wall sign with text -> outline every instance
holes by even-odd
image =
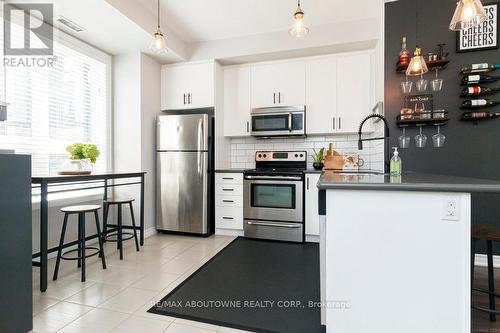
[[[485,5],[484,7],[488,17],[488,19],[481,25],[460,31],[457,32],[457,52],[465,52],[485,50],[495,49],[499,49],[498,22],[498,3],[492,3],[494,4]]]

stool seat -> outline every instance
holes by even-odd
[[[107,199],[103,201],[108,204],[125,204],[130,203],[135,201],[135,199],[131,198],[107,198]]]
[[[473,225],[472,228],[472,238],[479,240],[481,239],[484,240],[488,240],[500,242],[500,228],[497,228],[492,226],[480,224],[478,225]]]
[[[70,206],[61,208],[61,211],[65,213],[71,214],[78,213],[83,213],[96,211],[100,209],[102,207],[98,205],[79,205],[77,206]]]

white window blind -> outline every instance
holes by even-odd
[[[0,149],[14,149],[17,153],[32,154],[33,175],[55,174],[63,161],[69,157],[65,150],[66,146],[76,142],[96,144],[102,153],[94,166],[94,172],[107,171],[107,128],[107,64],[54,40],[54,53],[56,60],[52,67],[6,67],[5,75],[6,90],[4,98],[8,103],[8,120],[0,123]],[[22,45],[23,35],[23,27],[12,24],[12,38]],[[4,72],[0,67],[1,83],[1,96],[4,92]],[[0,18],[0,27],[4,26]],[[0,38],[3,39],[3,31]]]

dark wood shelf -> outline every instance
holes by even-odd
[[[450,61],[451,60],[439,60],[435,61],[426,61],[427,66],[430,72],[431,71],[437,69],[442,69],[446,68]],[[408,66],[409,65],[397,65],[395,70],[399,73],[403,73],[407,70]]]
[[[447,112],[445,112],[445,117],[434,117],[434,113],[442,113],[442,111],[437,112],[429,111],[427,112],[417,114],[419,115],[412,114],[414,115],[403,115],[403,117],[408,116],[412,116],[415,118],[409,119],[401,119],[402,116],[400,115],[397,116],[397,126],[401,128],[402,127],[409,127],[432,126],[442,126],[446,125],[449,120],[450,120],[448,116]],[[426,115],[431,116],[428,118],[422,118],[421,115]]]

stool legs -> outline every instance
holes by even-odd
[[[103,245],[103,237],[101,233],[100,227],[99,218],[97,211],[95,211],[94,214],[95,218],[96,228],[98,236],[99,248],[99,257],[101,258],[102,264],[103,269],[106,269],[106,265],[104,252]]]
[[[118,216],[117,220],[118,220],[117,240],[117,248],[119,249],[120,253],[120,260],[123,260],[123,247],[122,240],[123,242],[122,235],[123,237],[122,230],[122,204],[118,204]]]
[[[81,224],[79,219],[78,221],[78,226],[77,243],[77,247],[78,251],[77,252],[79,257],[81,258]],[[81,259],[78,259],[77,262],[77,267],[80,268],[81,266]]]
[[[107,227],[109,208],[109,204],[105,203],[104,202],[103,213],[103,242],[106,242],[107,231]]]
[[[62,247],[64,243],[65,234],[67,225],[68,218],[68,214],[66,213],[65,212],[64,218],[61,235],[60,238],[59,246],[57,255],[56,264],[54,272],[53,279],[54,281],[57,280],[59,267],[60,263],[60,259],[62,254]]]
[[[131,215],[132,222],[133,228],[134,240],[135,238],[136,251],[139,252],[139,244],[137,235],[135,219],[134,215],[133,206],[132,202],[129,203],[129,204]]]
[[[85,213],[79,213],[78,216],[78,223],[80,227],[81,225],[81,232],[80,236],[81,242],[80,241],[81,247],[81,265],[82,266],[81,273],[81,282],[85,282],[86,281],[86,277],[85,266],[86,268],[85,261]]]
[[[495,311],[496,307],[495,306],[495,298],[494,275],[493,258],[492,245],[492,241],[488,240],[487,243],[487,250],[488,272],[488,279],[489,301],[489,309],[493,311]],[[496,314],[494,313],[490,313],[490,320],[492,321],[496,321]]]

